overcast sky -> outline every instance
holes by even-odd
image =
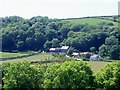
[[[117,15],[118,13],[118,1],[120,0],[0,0],[0,17],[11,16],[15,16],[13,15],[20,16],[26,18],[30,18],[34,16],[48,16],[50,18],[74,18],[90,16],[110,15]]]

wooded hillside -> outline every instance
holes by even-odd
[[[48,51],[49,49],[50,48],[55,47],[59,47],[63,45],[67,45],[74,49],[74,51],[82,52],[91,51],[91,49],[93,49],[101,54],[101,56],[109,56],[114,59],[119,59],[120,51],[120,45],[119,47],[120,41],[120,36],[117,24],[118,24],[118,20],[117,16],[111,16],[91,17],[72,19],[50,19],[47,17],[42,17],[40,16],[34,17],[30,19],[25,19],[21,17],[17,16],[12,16],[8,17],[0,18],[2,22],[2,26],[0,29],[1,32],[2,30],[2,51],[11,51],[15,50],[22,51],[32,50],[39,51],[39,50],[43,51]]]

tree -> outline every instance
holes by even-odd
[[[110,56],[112,60],[113,59],[119,59],[119,48],[118,43],[119,43],[118,39],[114,36],[109,36],[111,37],[107,37],[105,40],[105,45],[102,45],[99,49],[99,53],[103,56]]]
[[[50,41],[46,41],[44,45],[45,52],[46,51],[50,50],[48,49],[52,47],[52,42]]]
[[[34,38],[28,37],[26,39],[26,45],[27,49],[32,50],[33,50],[34,42],[35,44]]]
[[[108,51],[106,45],[104,44],[100,46],[99,49],[99,54],[102,56],[107,56],[108,55]]]
[[[43,33],[39,32],[35,32],[34,37],[35,35],[35,44],[34,48],[35,46],[37,50],[43,49],[43,46],[45,42],[45,38]]]
[[[80,25],[78,24],[73,24],[70,29],[73,31],[78,32],[80,31]]]
[[[11,52],[12,49],[16,49],[16,45],[13,37],[13,33],[8,31],[8,34],[7,32],[3,33],[2,34],[2,46],[3,52],[5,50],[9,51],[10,50]]]
[[[17,49],[20,51],[24,51],[25,50],[25,46],[23,41],[19,41],[17,44]]]
[[[3,79],[2,77],[4,84],[4,88],[17,89],[29,89],[38,88],[42,88],[43,82],[43,75],[45,70],[43,66],[38,66],[34,65],[36,66],[31,66],[29,62],[27,62],[23,61],[25,62],[11,63],[7,63],[3,64]]]
[[[52,47],[59,47],[59,43],[60,41],[56,38],[55,38],[50,42],[52,43]]]
[[[114,45],[118,45],[119,42],[120,44],[120,39],[119,28],[115,27],[114,23],[108,22],[101,22],[100,24],[96,25],[83,24],[71,23],[71,21],[75,22],[73,21],[75,20],[64,20],[54,19],[50,19],[47,17],[37,16],[30,19],[24,19],[20,17],[16,16],[14,16],[10,17],[0,18],[2,21],[2,26],[0,29],[0,30],[2,33],[2,50],[5,51],[20,50],[18,51],[27,50],[47,50],[50,48],[44,48],[46,47],[50,47],[51,43],[49,43],[46,41],[52,42],[54,48],[56,45],[58,45],[53,42],[54,41],[53,39],[55,38],[59,40],[58,46],[61,45],[68,45],[72,47],[73,47],[79,51],[84,51],[82,52],[89,51],[90,51],[90,47],[95,47],[97,52],[99,48],[102,44],[105,44],[107,48],[108,52],[108,55],[110,55],[110,48]],[[22,48],[16,46],[22,46],[21,41],[23,41],[23,48],[21,47]],[[109,38],[106,38],[107,37]]]
[[[67,37],[74,37],[74,32],[73,31],[69,31],[67,35]]]
[[[96,52],[96,48],[95,47],[91,47],[90,50],[91,52],[95,53]]]
[[[57,26],[55,22],[52,22],[48,24],[48,27],[51,29],[57,30],[58,27]]]
[[[91,70],[90,66],[85,62],[81,61],[82,62],[69,61],[67,61],[62,64],[61,65],[57,64],[54,65],[48,68],[47,69],[44,75],[45,80],[44,81],[44,88],[92,88],[93,86],[94,81],[92,80],[94,80],[93,73]]]
[[[65,25],[61,27],[59,31],[62,37],[62,39],[67,38],[67,35],[70,29],[69,29],[68,25]]]
[[[111,59],[118,60],[120,59],[120,46],[114,45],[113,45],[110,50],[110,55]]]
[[[119,42],[117,38],[114,36],[109,36],[111,37],[107,37],[105,41],[105,44],[110,47],[113,45],[118,45],[118,41]]]
[[[96,81],[98,86],[96,87],[101,88],[111,89],[109,90],[119,88],[120,90],[120,62],[119,61],[117,62],[113,62],[105,66],[100,72],[95,75],[96,77]]]
[[[51,41],[52,39],[56,37],[56,33],[54,29],[48,29],[46,32],[46,36],[47,40]]]

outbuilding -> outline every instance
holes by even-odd
[[[73,51],[72,56],[79,56],[79,53],[75,52],[74,53]]]
[[[69,46],[62,46],[61,48],[61,52],[67,52],[69,48]]]
[[[90,56],[90,60],[100,60],[101,58],[101,56],[97,54],[94,54]]]

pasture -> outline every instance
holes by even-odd
[[[25,57],[21,58],[8,60],[2,61],[0,61],[1,63],[8,62],[16,62],[25,60],[28,61],[42,61],[46,59],[52,59],[53,57],[51,54],[47,53],[38,53],[40,54],[29,56],[30,57]],[[16,52],[16,54],[17,54],[17,53]]]
[[[95,74],[96,73],[99,72],[104,66],[112,62],[108,62],[98,61],[88,61],[88,63],[91,67],[91,68]]]
[[[84,19],[77,19],[67,20],[65,21],[70,21],[71,23],[80,24],[88,24],[92,26],[93,25],[98,25],[102,22],[112,22],[117,28],[118,24],[119,23],[108,20],[95,18],[86,18]]]
[[[39,53],[39,54],[27,57],[20,58],[18,59],[14,59],[2,61],[0,61],[0,63],[11,62],[17,62],[25,60],[26,61],[34,62],[38,61],[51,60],[55,58],[58,59],[52,55],[48,53]],[[87,61],[88,63],[91,67],[91,68],[93,71],[95,73],[99,71],[106,65],[111,62],[96,61]],[[4,57],[9,57],[13,55],[13,56],[26,55],[25,53],[5,53],[4,51],[3,55],[4,53]]]
[[[16,53],[4,52],[0,52],[0,58],[5,58],[16,57],[20,56],[29,55],[26,53]]]
[[[0,59],[6,59],[15,58],[22,57],[34,54],[37,52],[33,51],[27,51],[25,52],[0,52]]]

